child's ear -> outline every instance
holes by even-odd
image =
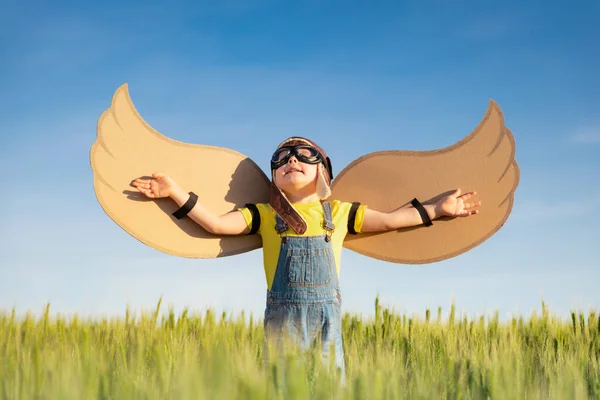
[[[324,174],[324,166],[321,162],[318,166],[317,189],[317,194],[321,200],[324,200],[331,196],[331,191]]]

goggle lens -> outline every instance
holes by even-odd
[[[296,155],[299,160],[305,162],[315,162],[319,160],[319,154],[317,150],[309,146],[296,146],[294,147],[283,147],[279,149],[273,154],[272,161],[275,163],[281,163],[286,162],[292,155]]]

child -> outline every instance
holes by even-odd
[[[479,213],[473,209],[481,202],[466,203],[476,192],[460,194],[460,189],[432,204],[421,205],[415,198],[411,207],[402,207],[388,213],[369,209],[366,205],[330,200],[330,184],[333,177],[331,163],[324,150],[310,140],[293,136],[281,143],[273,154],[271,162],[272,176],[271,199],[269,204],[252,204],[220,216],[213,213],[198,203],[195,194],[189,194],[163,173],[153,173],[153,180],[135,179],[132,184],[149,198],[171,197],[180,207],[174,214],[177,218],[188,216],[208,231],[217,235],[259,234],[262,238],[264,267],[268,284],[264,326],[267,340],[289,338],[306,350],[315,339],[321,344],[324,359],[328,358],[331,344],[335,350],[335,362],[344,377],[345,369],[342,341],[341,310],[342,298],[339,284],[340,256],[346,234],[392,230],[422,224],[431,225],[431,221],[442,216],[464,217]]]

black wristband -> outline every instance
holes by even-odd
[[[431,220],[429,217],[427,212],[422,204],[415,198],[414,198],[411,203],[418,211],[421,216],[423,222],[425,226],[429,226],[433,225]]]
[[[184,217],[192,210],[196,203],[198,199],[198,196],[193,192],[189,192],[190,197],[189,198],[179,209],[172,213],[173,216],[178,219],[182,219]]]

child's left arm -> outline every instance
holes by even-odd
[[[423,224],[423,220],[418,210],[411,205],[406,207],[402,207],[390,212],[382,212],[366,208],[364,212],[364,219],[361,232],[371,232],[386,231],[419,225]],[[467,202],[465,201],[476,195],[476,192],[469,192],[461,195],[461,189],[457,189],[454,193],[444,197],[435,203],[431,204],[422,204],[431,220],[444,216],[457,217],[466,217],[471,215],[478,214],[478,210],[472,208],[480,205],[481,201]]]

